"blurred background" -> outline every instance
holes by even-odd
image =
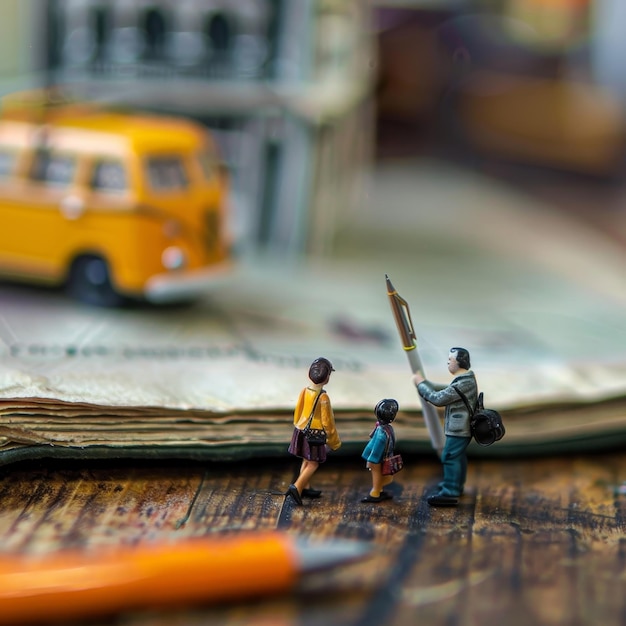
[[[380,159],[433,153],[508,183],[600,229],[623,244],[625,240],[623,209],[625,71],[620,66],[623,42],[619,34],[626,17],[624,4],[614,0],[473,0],[442,2],[377,2],[375,12],[379,58],[377,81],[377,153]]]
[[[209,127],[217,139],[231,176],[230,215],[233,232],[241,252],[262,249],[290,253],[324,254],[334,247],[336,233],[354,218],[353,208],[363,200],[364,174],[374,162],[427,155],[450,160],[522,186],[625,242],[626,232],[621,216],[624,151],[626,75],[622,65],[626,8],[621,0],[433,0],[364,2],[359,0],[185,0],[5,0],[0,10],[0,93],[60,85],[91,101],[192,117]]]

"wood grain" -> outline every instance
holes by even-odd
[[[431,625],[551,625],[622,624],[626,615],[623,586],[626,575],[626,494],[626,464],[620,454],[530,459],[472,460],[465,495],[457,509],[432,509],[422,497],[440,476],[437,459],[410,457],[391,488],[394,500],[378,504],[362,504],[359,499],[369,491],[370,476],[358,459],[330,458],[315,476],[315,486],[323,490],[323,497],[298,507],[283,495],[298,466],[291,459],[232,464],[91,462],[88,467],[68,462],[35,466],[24,464],[3,468],[0,478],[0,541],[4,553],[48,552],[67,547],[82,547],[87,550],[100,545],[168,540],[217,533],[273,528],[313,538],[344,538],[368,541],[377,549],[369,560],[304,579],[296,594],[233,606],[201,607],[162,612],[148,610],[97,622],[103,625],[182,625],[217,623],[241,626],[272,624],[351,624],[355,626],[404,626],[418,622]]]

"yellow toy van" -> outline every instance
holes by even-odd
[[[0,119],[0,275],[67,286],[70,295],[92,304],[114,306],[135,297],[157,303],[187,299],[227,273],[231,266],[225,214],[227,187],[214,142],[203,126],[185,119],[118,112],[87,105],[71,104],[51,107],[17,95],[4,99]]]

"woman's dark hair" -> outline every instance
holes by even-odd
[[[331,372],[335,371],[331,363],[328,359],[321,357],[314,360],[311,365],[309,371],[309,377],[312,382],[316,384],[323,383],[327,380]]]
[[[394,399],[384,399],[379,401],[374,410],[377,418],[380,423],[387,424],[391,423],[395,418],[399,407],[398,402]]]
[[[457,362],[461,368],[469,370],[471,367],[470,356],[469,352],[465,349],[461,347],[452,347],[449,352],[455,352]]]

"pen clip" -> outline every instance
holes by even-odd
[[[399,318],[400,330],[405,348],[413,347],[414,343],[417,339],[415,333],[408,303],[396,292],[392,297],[396,298],[400,306],[399,309],[400,314]]]

